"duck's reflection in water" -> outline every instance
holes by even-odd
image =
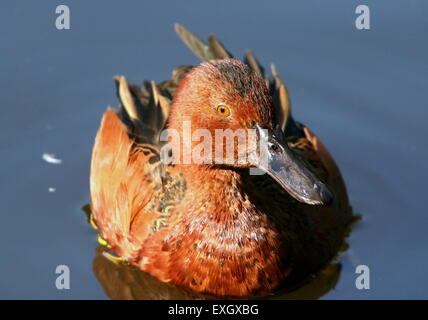
[[[200,294],[174,285],[162,282],[137,268],[121,260],[110,254],[108,248],[103,246],[98,246],[96,250],[96,255],[93,262],[93,268],[95,275],[102,286],[107,296],[112,299],[123,300],[154,300],[163,299],[167,300],[172,299],[182,300],[193,299],[221,299],[225,298]],[[297,287],[285,289],[274,294],[262,296],[245,297],[245,299],[282,299],[286,300],[301,299],[318,299],[333,289],[338,281],[341,270],[341,264],[338,262],[333,262],[309,280]]]

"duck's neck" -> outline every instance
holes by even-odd
[[[220,192],[225,189],[241,186],[246,178],[247,174],[244,169],[233,169],[203,165],[179,165],[179,170],[185,175],[189,189],[202,190],[208,190]]]
[[[200,213],[208,212],[215,215],[220,215],[224,218],[231,214],[236,214],[236,212],[241,210],[244,204],[250,205],[248,198],[248,169],[231,169],[215,167],[183,165],[179,170],[184,174],[189,194],[192,194],[196,205],[206,206],[207,211],[201,210]]]

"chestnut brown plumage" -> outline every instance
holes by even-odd
[[[319,270],[336,255],[346,235],[352,215],[343,181],[334,161],[320,141],[308,128],[294,121],[290,113],[288,94],[275,69],[271,80],[263,78],[263,70],[250,52],[246,54],[246,64],[234,59],[214,36],[207,45],[179,25],[176,30],[194,52],[205,62],[195,67],[183,67],[176,70],[172,79],[159,84],[146,82],[142,87],[129,85],[124,77],[116,77],[121,107],[119,111],[109,110],[105,113],[94,145],[91,168],[91,209],[101,235],[118,255],[159,279],[190,288],[196,291],[219,295],[241,296],[271,292],[282,284],[294,283]],[[166,127],[181,132],[185,120],[191,121],[192,129],[205,128],[214,133],[214,129],[252,129],[255,125],[273,132],[269,139],[278,144],[280,151],[273,151],[279,160],[285,161],[299,174],[286,176],[281,168],[265,169],[270,175],[250,176],[248,170],[254,163],[234,163],[230,165],[192,164],[163,164],[160,160],[160,131]],[[225,105],[229,109],[220,117],[216,109],[217,105]],[[299,188],[293,188],[298,178]]]

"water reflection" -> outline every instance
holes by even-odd
[[[199,299],[223,299],[224,297],[213,296],[194,292],[186,288],[175,286],[171,284],[160,281],[147,273],[115,256],[107,246],[99,245],[96,249],[96,253],[93,262],[93,271],[97,279],[102,286],[104,291],[109,298],[117,300],[170,300],[174,299],[178,300]],[[333,261],[316,275],[297,286],[289,288],[285,288],[273,294],[260,296],[245,297],[245,299],[269,299],[292,300],[318,299],[334,288],[339,279],[341,271],[341,266],[340,262]],[[86,213],[89,223],[91,223],[91,212],[88,204],[82,208]],[[342,251],[349,247],[345,244]]]

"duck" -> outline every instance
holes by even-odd
[[[301,283],[327,266],[339,253],[349,232],[353,216],[343,178],[335,161],[318,137],[307,127],[293,118],[288,90],[273,64],[269,77],[251,51],[247,51],[242,61],[235,58],[213,34],[205,41],[177,23],[175,29],[180,38],[202,62],[197,65],[177,67],[170,78],[160,83],[145,81],[140,85],[130,84],[124,75],[114,77],[120,106],[117,110],[110,108],[104,113],[93,146],[90,174],[90,205],[93,221],[101,237],[116,256],[159,280],[200,293],[218,296],[241,297],[268,294],[285,287]],[[207,138],[228,131],[250,133],[243,140]]]

